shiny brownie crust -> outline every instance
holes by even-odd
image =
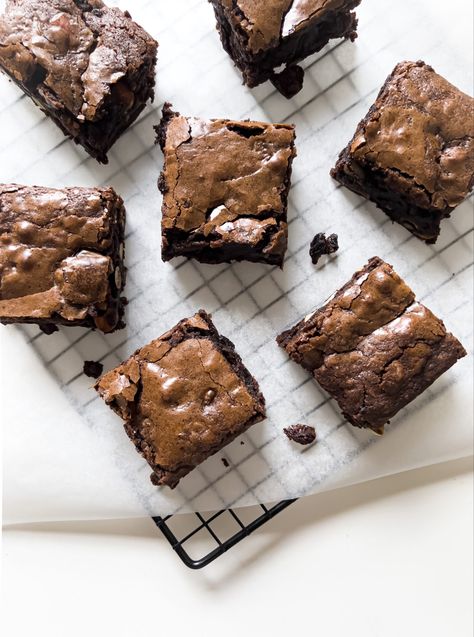
[[[311,0],[302,6],[288,0],[210,0],[214,8],[217,26],[223,46],[243,75],[244,83],[250,87],[254,87],[270,79],[285,97],[290,98],[302,88],[304,74],[303,70],[296,66],[297,62],[322,49],[332,38],[345,38],[353,40],[357,37],[357,18],[352,10],[360,4],[361,0]],[[285,65],[283,72],[275,69]]]
[[[156,485],[166,485],[174,489],[181,479],[207,458],[214,454],[251,426],[265,417],[265,401],[255,380],[244,366],[232,343],[218,333],[207,313],[202,310],[192,317],[181,321],[172,329],[136,352],[124,363],[102,377],[95,386],[104,401],[125,421],[126,432],[140,453],[154,470],[150,480]]]
[[[157,130],[157,140],[163,150],[165,161],[158,185],[163,195],[162,218],[162,259],[167,261],[176,256],[184,256],[211,264],[244,260],[282,266],[287,246],[287,205],[293,159],[296,155],[294,126],[246,121],[218,120],[205,120],[181,116],[166,103],[161,123]]]
[[[435,243],[440,232],[440,223],[469,195],[474,183],[474,100],[449,83],[429,66],[420,61],[399,63],[388,78],[370,112],[360,123],[352,140],[341,153],[331,175],[343,185],[372,201],[391,218],[428,243]]]
[[[149,99],[153,99],[157,43],[149,34],[133,21],[128,13],[107,6],[100,0],[7,0],[5,12],[0,18],[0,68],[58,125],[60,129],[100,162],[107,163],[107,151],[138,116]]]
[[[125,283],[124,248],[125,211],[122,199],[111,188],[74,188],[56,189],[0,183],[0,323],[36,323],[47,333],[52,333],[57,325],[91,327],[108,334],[123,326],[124,299],[121,295]]]
[[[338,403],[345,418],[353,425],[382,433],[385,424],[467,353],[454,336],[447,332],[443,322],[416,300],[413,292],[387,263],[375,257],[323,306],[278,337],[277,341],[293,360],[311,372],[316,380]]]

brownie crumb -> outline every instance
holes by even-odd
[[[102,375],[103,369],[103,364],[99,362],[91,361],[84,361],[83,371],[85,375],[91,378],[97,379]]]
[[[318,263],[320,258],[324,255],[329,255],[335,253],[339,249],[338,238],[338,234],[332,234],[326,237],[325,233],[317,233],[311,242],[310,251],[310,256],[314,266]]]
[[[297,425],[293,425],[283,429],[286,436],[291,440],[299,444],[304,445],[308,445],[312,443],[316,440],[316,432],[314,427],[308,425],[298,424]]]
[[[221,460],[223,464],[227,469],[230,465],[227,459],[226,458],[222,458]]]
[[[244,441],[240,441],[240,445],[244,446],[243,445],[246,443]]]
[[[40,330],[46,335],[50,335],[60,330],[58,328],[55,324],[49,323],[45,323],[40,325],[39,326]]]
[[[165,172],[161,172],[158,179],[158,188],[162,195],[166,194],[168,190],[166,181],[166,177],[164,173]]]
[[[274,86],[282,95],[288,99],[291,98],[302,90],[304,79],[304,69],[297,65],[291,65],[293,66],[288,66],[281,72],[272,76],[271,81]]]

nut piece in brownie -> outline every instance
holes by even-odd
[[[110,188],[75,188],[55,189],[8,184],[0,186],[0,323],[36,323],[50,334],[56,325],[92,327],[108,333],[122,327],[123,304],[125,300],[121,296],[125,281],[124,244],[125,209],[121,198]]]
[[[453,335],[447,332],[443,322],[416,300],[413,292],[387,263],[376,256],[320,309],[312,313],[291,329],[280,335],[277,340],[293,360],[311,372],[320,385],[337,401],[346,419],[355,426],[383,433],[384,425],[402,408],[418,396],[459,359],[466,355],[464,348]]]
[[[420,62],[401,62],[390,75],[365,119],[360,123],[352,140],[341,153],[331,175],[343,185],[372,201],[393,220],[403,225],[416,236],[430,243],[435,243],[440,231],[440,223],[467,197],[474,183],[474,100],[449,83],[429,66]]]
[[[7,0],[4,14],[0,16],[0,68],[70,137],[100,162],[107,163],[107,151],[137,117],[154,92],[157,43],[151,36],[132,20],[129,14],[116,8],[109,8],[100,0]]]
[[[217,24],[223,46],[243,75],[244,83],[250,87],[254,87],[270,79],[278,90],[288,99],[301,90],[303,84],[304,72],[296,63],[323,48],[333,38],[347,38],[353,41],[356,37],[357,19],[353,9],[359,5],[362,0],[210,0],[215,12]],[[280,71],[282,64],[285,68]]]
[[[164,196],[162,210],[162,259],[167,261],[176,256],[191,257],[203,263],[219,263],[244,260],[282,266],[287,246],[287,204],[293,158],[296,154],[294,127],[290,125],[262,123],[253,121],[207,120],[185,117],[171,110],[170,104],[165,104],[161,123],[157,128],[158,140],[165,156],[164,168],[159,180],[159,186]]]
[[[150,479],[156,485],[165,485],[174,488],[181,479],[207,458],[218,451],[265,416],[265,402],[257,383],[244,366],[232,343],[218,333],[207,313],[201,310],[195,316],[183,320],[168,332],[133,354],[127,361],[101,378],[95,388],[108,405],[124,420],[127,434],[154,471]]]

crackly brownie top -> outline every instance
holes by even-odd
[[[453,335],[448,333],[442,321],[423,305],[415,301],[396,318],[367,335],[350,351],[326,356],[322,365],[315,373],[315,377],[325,389],[334,395],[346,416],[354,425],[371,428],[378,433],[383,433],[383,425],[397,413],[399,409],[416,397],[440,375],[466,354],[462,346]]]
[[[393,269],[390,265],[377,258],[373,258],[365,268],[359,272],[320,309],[309,315],[291,330],[283,334],[279,339],[292,358],[311,371],[321,366],[326,356],[333,354],[354,350],[365,337],[388,323],[402,314],[415,298],[414,294]]]
[[[419,206],[439,208],[454,207],[463,201],[474,184],[474,100],[452,85],[423,62],[403,62],[397,66],[383,88],[373,108],[359,126],[350,146],[351,157],[362,164],[369,164],[393,174],[403,181],[410,180],[407,184]]]
[[[254,381],[247,372],[239,373],[224,350],[229,342],[218,335],[208,315],[203,310],[193,317],[183,320],[174,328],[138,351],[124,363],[104,376],[96,385],[101,396],[131,427],[129,433],[149,463],[156,468],[175,473],[187,468],[191,469],[226,443],[230,435],[240,433],[246,425],[263,415],[263,400]]]
[[[286,218],[286,197],[290,166],[295,153],[294,144],[295,134],[293,126],[249,121],[205,120],[184,117],[165,108],[163,121],[158,132],[165,158],[164,181],[163,231],[178,230],[188,233],[198,233],[206,237],[217,237],[219,241],[256,245],[268,234],[273,236],[266,248],[266,252],[278,251],[281,245],[286,245]]]
[[[117,8],[109,8],[100,0],[7,0],[5,13],[0,18],[0,64],[17,80],[32,90],[37,90],[52,108],[65,108],[80,121],[93,121],[101,117],[100,109],[114,84],[120,89],[118,98],[126,104],[134,99],[125,82],[120,82],[124,77],[141,66],[145,55],[155,55],[157,44],[143,29]]]
[[[81,321],[92,311],[98,327],[108,332],[111,327],[95,314],[102,304],[105,310],[110,289],[109,276],[114,274],[114,266],[110,255],[114,249],[112,236],[114,223],[124,224],[124,212],[122,201],[112,189],[69,188],[61,190],[13,185],[0,185],[0,317],[13,319],[30,318],[42,320],[58,315],[69,321]]]
[[[278,342],[294,360],[313,372],[316,379],[338,402],[348,420],[357,426],[370,428],[382,434],[384,424],[404,406],[429,386],[439,376],[467,353],[453,335],[448,333],[442,321],[416,300],[412,291],[394,271],[391,266],[378,258],[374,258],[360,271],[320,309],[308,316],[293,328],[278,337]]]
[[[284,38],[301,29],[306,27],[312,22],[322,19],[331,11],[346,11],[353,8],[359,4],[361,0],[221,0],[221,3],[227,11],[232,12],[237,16],[239,28],[243,31],[248,39],[248,47],[254,53],[276,46]]]

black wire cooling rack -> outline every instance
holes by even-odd
[[[225,509],[206,514],[196,513],[181,515],[171,515],[163,518],[154,516],[154,521],[184,564],[191,569],[200,569],[208,565],[296,501],[296,499],[282,501],[268,507],[262,504],[237,510],[231,509]]]

